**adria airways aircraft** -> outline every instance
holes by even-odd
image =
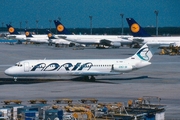
[[[13,76],[15,80],[19,77],[30,77],[51,76],[83,76],[85,81],[86,80],[95,80],[94,76],[105,75],[117,75],[135,70],[142,68],[151,64],[150,60],[155,52],[159,46],[160,45],[154,44],[144,44],[134,55],[128,58],[124,59],[64,59],[60,60],[56,59],[48,60],[27,60],[21,61],[17,63],[13,66],[5,70],[5,74],[9,76]]]

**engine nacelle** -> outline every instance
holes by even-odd
[[[114,64],[112,67],[113,72],[114,71],[123,72],[127,72],[132,71],[133,68],[132,65],[126,64]]]
[[[119,42],[111,42],[110,44],[112,45],[110,46],[119,47],[121,46],[121,43]]]

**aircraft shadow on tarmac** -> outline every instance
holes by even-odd
[[[148,78],[148,76],[137,76],[139,77],[134,77],[122,78],[123,77],[117,78],[109,78],[97,79],[100,80],[130,80],[143,79]]]
[[[137,76],[139,77],[135,77],[121,78],[122,77],[119,78],[115,77],[117,78],[110,77],[112,78],[99,78],[94,81],[89,80],[87,81],[83,80],[82,77],[77,77],[70,80],[75,81],[76,81],[79,82],[77,81],[82,82],[88,82],[101,83],[105,83],[118,84],[112,81],[127,81],[128,79],[128,81],[132,80],[136,80],[147,79],[148,78],[149,79],[153,79],[153,78],[146,76]]]
[[[158,78],[154,78],[146,76],[138,76],[137,77],[133,77],[121,78],[123,77],[116,78],[118,77],[114,78],[113,77],[109,78],[99,78],[94,81],[88,80],[83,80],[83,77],[78,77],[70,79],[46,79],[42,78],[44,79],[40,78],[18,78],[17,81],[13,81],[15,80],[12,78],[0,78],[0,85],[7,84],[32,84],[43,83],[57,81],[70,81],[79,82],[94,83],[103,83],[116,84],[118,84],[113,81],[128,81],[146,79],[156,79]]]
[[[0,85],[7,84],[29,84],[42,83],[56,81],[61,81],[57,79],[46,79],[32,78],[18,78],[17,81],[13,81],[15,80],[12,78],[0,78]]]

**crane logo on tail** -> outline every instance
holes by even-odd
[[[64,30],[64,26],[62,25],[58,25],[57,28],[58,31],[61,32]]]
[[[28,36],[31,34],[27,31],[26,33],[25,31],[25,35]]]
[[[51,38],[52,37],[52,33],[48,33],[48,37]]]
[[[9,30],[10,33],[13,33],[14,32],[14,28],[12,27],[10,27]]]
[[[131,25],[131,30],[134,34],[135,33],[139,32],[140,28],[141,27],[137,24],[135,23]]]

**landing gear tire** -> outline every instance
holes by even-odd
[[[91,76],[90,81],[95,81],[96,80],[94,76]]]
[[[94,76],[88,77],[90,76],[84,76],[83,79],[83,81],[87,81],[94,82],[96,80]]]
[[[16,82],[17,81],[17,77],[14,77],[14,81]]]
[[[83,79],[84,81],[88,81],[89,80],[89,76],[84,76]]]

